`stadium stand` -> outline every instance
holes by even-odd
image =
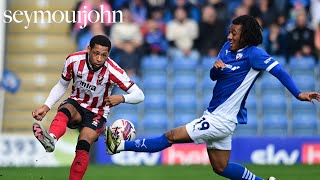
[[[21,84],[20,91],[16,94],[5,93],[5,101],[3,125],[3,132],[29,132],[33,121],[31,115],[31,111],[38,107],[42,106],[51,88],[59,80],[64,61],[67,55],[75,50],[75,45],[72,37],[67,33],[70,25],[63,23],[31,23],[27,29],[23,28],[28,24],[20,23],[7,23],[7,32],[6,47],[7,51],[6,58],[6,64],[7,68],[15,72],[21,80]],[[71,10],[76,0],[66,1],[59,1],[27,0],[24,1],[12,0],[8,2],[8,9],[12,11],[19,10],[26,10],[30,11],[37,10],[48,10],[52,12],[54,10]],[[49,125],[56,112],[56,105],[47,115],[43,121],[45,126]]]

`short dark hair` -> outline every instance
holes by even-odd
[[[243,38],[245,45],[253,46],[257,46],[262,43],[263,39],[262,32],[263,30],[255,18],[249,15],[243,15],[236,18],[232,21],[232,24],[238,25],[242,25],[241,32],[241,38]]]
[[[109,52],[111,48],[111,42],[108,37],[107,37],[103,35],[97,35],[93,37],[92,38],[90,41],[90,46],[92,49],[95,45],[96,44],[103,46],[108,47]]]

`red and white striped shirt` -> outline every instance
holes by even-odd
[[[106,106],[106,102],[103,100],[107,97],[110,96],[114,85],[116,85],[122,89],[122,90],[126,91],[134,84],[127,75],[125,71],[116,64],[112,59],[108,58],[105,62],[104,66],[99,70],[95,72],[89,68],[87,52],[81,51],[69,55],[66,60],[62,74],[62,78],[69,81],[73,78],[72,92],[69,97],[75,100],[83,107],[89,110],[94,113],[98,114],[107,118],[110,111],[110,107]]]

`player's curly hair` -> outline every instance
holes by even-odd
[[[103,46],[108,47],[108,48],[110,52],[111,46],[111,42],[108,37],[107,37],[103,35],[98,35],[94,36],[90,41],[90,44],[89,44],[92,49],[95,45],[96,44]]]
[[[236,18],[232,21],[232,24],[238,25],[242,25],[241,39],[242,37],[245,44],[245,46],[257,46],[262,43],[263,39],[262,32],[263,30],[255,18],[249,15],[243,15]]]

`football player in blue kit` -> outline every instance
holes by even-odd
[[[237,125],[238,124],[247,124],[247,111],[245,108],[245,102],[250,90],[261,71],[267,71],[277,78],[298,100],[313,102],[313,99],[320,100],[320,94],[316,92],[300,92],[292,79],[276,60],[271,57],[266,51],[257,47],[262,41],[262,29],[256,20],[252,16],[244,15],[234,19],[229,29],[228,40],[222,48],[210,72],[210,78],[217,82],[213,90],[212,98],[208,108],[204,112],[203,116],[183,126],[175,128],[156,138],[144,139],[139,139],[135,141],[123,141],[116,138],[112,133],[109,127],[105,129],[105,137],[107,148],[107,153],[114,154],[121,151],[154,152],[160,151],[176,143],[205,143],[207,148],[208,155],[214,172],[221,176],[234,180],[262,180],[263,178],[257,176],[241,165],[233,162],[229,162],[231,150],[232,135]],[[268,179],[275,179],[273,176]]]

